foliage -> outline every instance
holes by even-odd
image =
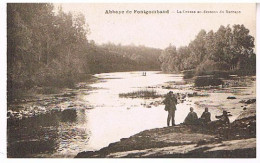
[[[163,96],[159,94],[158,95],[157,91],[153,90],[145,89],[144,90],[140,90],[127,93],[121,93],[120,92],[119,97],[124,98],[148,98],[146,99],[151,98],[157,98]]]
[[[200,77],[200,76],[196,78],[195,81],[195,85],[196,87],[211,86],[216,86],[224,84],[224,83],[221,79],[213,77],[214,76],[206,76]]]
[[[195,69],[197,74],[208,71],[222,70],[223,71],[241,72],[243,71],[245,75],[250,75],[255,74],[256,64],[256,56],[254,52],[254,38],[249,34],[249,30],[242,25],[234,25],[232,29],[229,25],[227,27],[221,26],[216,32],[210,31],[208,33],[204,30],[201,30],[193,41],[192,40],[188,46],[177,48],[171,45],[165,49],[162,53],[160,57],[161,64],[161,69],[166,72],[179,72],[179,71]]]
[[[92,45],[88,50],[89,52],[87,62],[92,73],[112,72],[119,71],[139,71],[156,70],[160,70],[160,63],[158,59],[162,50],[140,46],[139,47],[135,46],[125,46],[117,45],[109,43],[110,44],[98,45],[92,44]]]
[[[36,87],[73,87],[76,82],[89,78],[89,74],[119,71],[132,71],[139,70],[143,71],[152,70],[159,70],[160,65],[163,71],[168,72],[177,72],[185,70],[195,70],[197,75],[204,71],[227,70],[244,75],[255,74],[256,62],[256,56],[254,52],[254,38],[249,35],[249,30],[242,25],[234,25],[233,28],[221,26],[217,32],[201,30],[193,41],[187,46],[177,48],[171,45],[164,50],[133,45],[125,46],[109,43],[101,45],[96,45],[94,41],[87,40],[90,31],[83,15],[77,14],[65,13],[60,6],[58,12],[54,12],[54,5],[46,3],[9,3],[7,6],[7,70],[8,98],[9,100],[16,95],[17,90],[24,90]]]
[[[116,45],[112,43],[102,44],[101,46],[104,50],[109,52],[113,54],[116,54],[121,57],[129,59],[132,61],[133,61],[137,64],[135,64],[136,70],[160,70],[160,64],[159,59],[158,59],[160,55],[162,50],[154,48],[151,48],[143,46],[139,46],[129,45],[125,46],[118,44],[120,45]]]
[[[195,73],[194,70],[186,70],[182,72],[184,74],[183,78],[186,79],[188,79],[193,78]]]
[[[57,15],[54,14],[52,4],[35,3],[33,4],[8,4],[7,8],[8,22],[8,29],[7,33],[8,49],[7,53],[8,59],[8,83],[11,88],[15,89],[19,87],[27,88],[32,86],[55,82],[52,80],[62,77],[69,76],[73,79],[74,74],[78,72],[82,72],[85,66],[85,64],[82,59],[85,55],[83,50],[87,42],[86,34],[89,32],[81,15],[72,16],[70,13],[66,14],[60,9]]]
[[[23,90],[30,89],[34,87],[44,87],[48,86],[61,87],[73,87],[75,83],[83,79],[85,75],[88,79],[90,74],[117,71],[144,70],[160,70],[160,64],[158,58],[162,50],[144,47],[112,45],[104,45],[98,46],[93,41],[89,41],[87,37],[90,31],[83,15],[77,14],[65,13],[61,7],[55,13],[53,4],[43,3],[9,3],[7,7],[7,59],[8,69],[7,73],[8,79],[8,98],[10,101],[19,89]]]

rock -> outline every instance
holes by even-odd
[[[208,143],[207,142],[204,138],[204,140],[200,140],[197,144],[197,146],[203,145]]]
[[[187,96],[190,97],[195,97],[199,96],[202,97],[206,97],[210,95],[206,93],[202,93],[194,92],[192,93],[188,93]],[[184,96],[184,98],[185,98],[185,97]]]
[[[53,108],[52,107],[51,112],[60,112],[61,110],[61,108],[57,106]]]
[[[247,104],[251,104],[256,102],[256,99],[250,99],[245,102]]]
[[[98,157],[115,158],[171,158],[256,158],[256,138],[248,138],[250,139],[234,140],[224,141],[220,143],[201,144],[201,145],[192,144],[169,146],[164,146],[156,148],[145,149],[137,150],[139,149],[123,151],[108,152],[101,154],[94,152],[90,151],[83,153],[79,153],[75,158],[82,158],[87,157],[91,158],[95,157],[100,158]]]
[[[13,118],[14,116],[12,111],[10,109],[7,113],[7,117],[9,118]]]
[[[247,100],[242,100],[238,102],[240,103],[251,104],[256,103],[256,99],[249,99]]]
[[[113,157],[111,158],[124,157],[149,157],[147,158],[156,157],[172,157],[195,158],[199,157],[204,158],[247,158],[256,157],[256,119],[255,114],[250,114],[250,116],[241,116],[242,119],[237,119],[228,125],[217,128],[212,128],[206,129],[201,126],[187,126],[182,124],[172,127],[168,127],[146,130],[139,133],[128,138],[123,138],[118,142],[112,143],[107,147],[105,147],[98,151],[92,152],[81,152],[75,157],[87,157],[91,158],[95,157],[100,158]],[[249,109],[243,112],[248,112],[250,108]],[[250,106],[255,109],[255,106]]]
[[[239,119],[243,119],[256,116],[256,103],[255,103],[248,105],[248,108],[247,106],[245,111],[244,109],[243,112],[236,118]]]

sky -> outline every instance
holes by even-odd
[[[244,24],[246,28],[250,29],[250,34],[255,37],[256,33],[255,20],[256,11],[255,8],[255,4],[243,4],[239,3],[233,4],[211,4],[181,4],[173,3],[163,4],[149,3],[151,4],[137,3],[133,4],[117,3],[104,4],[100,3],[63,3],[62,6],[65,12],[79,13],[80,12],[85,15],[86,21],[88,24],[91,32],[87,39],[93,40],[98,44],[110,42],[117,44],[128,45],[130,44],[139,45],[164,49],[171,44],[177,47],[188,45],[191,40],[193,40],[201,29],[205,29],[207,32],[211,30],[215,31],[222,25]],[[122,11],[126,12],[126,10],[134,11],[135,10],[169,10],[169,14],[134,14],[136,13],[128,14],[105,14],[106,10]],[[219,11],[223,9],[224,13],[178,13],[177,11],[203,11],[205,10],[210,11]],[[240,11],[240,13],[226,13],[226,10],[233,11]],[[60,5],[59,3],[54,6]]]

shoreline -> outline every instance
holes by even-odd
[[[83,82],[78,84],[76,89],[66,89],[60,94],[53,94],[42,96],[41,99],[37,99],[37,105],[27,106],[16,108],[20,110],[26,109],[24,112],[20,111],[18,113],[14,110],[13,115],[18,116],[18,119],[13,119],[15,124],[19,125],[21,121],[20,120],[20,114],[21,116],[21,120],[31,121],[45,119],[53,119],[53,117],[58,118],[57,121],[65,118],[67,120],[72,122],[75,117],[75,112],[79,110],[83,111],[92,109],[90,103],[84,103],[72,102],[77,94],[86,94],[85,90],[86,91],[96,89],[96,87],[91,88],[87,87],[88,83]],[[199,109],[197,113],[201,115],[202,108],[203,110],[206,103],[210,107],[214,107],[222,106],[215,102],[205,98],[211,98],[206,92],[210,93],[217,93],[212,98],[215,99],[215,97],[220,95],[218,93],[230,93],[238,87],[218,88],[202,88],[200,89],[196,88],[185,81],[170,81],[165,83],[152,86],[145,88],[148,89],[159,89],[163,94],[170,89],[176,90],[176,93],[180,92],[180,96],[186,94],[189,99],[185,99],[183,104],[188,107],[188,105],[195,105]],[[248,107],[247,101],[252,101],[251,95],[255,95],[252,92],[249,98],[247,94],[233,95],[238,97],[237,99],[227,100],[228,94],[224,95],[227,97],[221,98],[225,101],[231,104],[236,103],[236,107],[233,111],[233,108],[227,108],[229,109],[236,114],[232,119],[231,122],[237,118],[237,114],[245,108],[243,107]],[[140,107],[149,108],[162,107],[161,101],[163,97],[158,98],[152,98],[148,100],[148,103],[142,104],[141,102]],[[178,142],[172,145],[189,145],[189,139],[187,138],[186,142]],[[73,157],[79,152],[89,148],[82,148],[81,150],[77,150],[73,155],[66,155],[66,157]],[[219,114],[221,107],[216,109],[212,110],[212,114]],[[106,79],[111,79],[109,78],[97,78],[102,82]],[[246,86],[251,89],[252,85],[246,82]],[[12,126],[14,122],[8,120],[8,124]],[[133,132],[125,137],[135,134],[140,131]],[[122,140],[126,139],[122,136],[116,140],[117,142],[121,138]],[[238,93],[245,90],[238,90]],[[32,101],[28,103],[33,103],[36,101]],[[203,132],[203,134],[198,136],[205,136]],[[106,145],[109,143],[115,141],[109,141]],[[243,104],[239,102],[242,101],[244,100]],[[150,126],[149,129],[153,128],[153,126]],[[197,137],[196,133],[193,137]],[[59,103],[64,103],[60,106]],[[141,130],[147,129],[146,127]],[[39,157],[45,157],[44,155]],[[168,143],[161,143],[164,144]]]
[[[75,158],[152,158],[256,158],[256,120],[255,103],[250,105],[249,109],[245,110],[236,120],[229,125],[216,128],[205,128],[201,126],[183,125],[179,125],[172,127],[154,128],[156,129],[145,130],[127,138],[122,138],[119,142],[111,143],[108,146],[96,151],[87,151],[78,153]]]

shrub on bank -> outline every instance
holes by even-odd
[[[228,76],[233,73],[226,71],[219,71],[215,70],[217,71],[209,71],[197,72],[198,76],[203,76],[210,75],[214,77],[215,78],[222,78],[227,79],[231,76]]]
[[[186,70],[182,72],[184,76],[182,77],[185,79],[190,79],[194,77],[195,71],[193,70]]]
[[[216,86],[224,84],[224,82],[220,79],[213,76],[198,76],[195,80],[195,86],[197,87],[212,86]]]

